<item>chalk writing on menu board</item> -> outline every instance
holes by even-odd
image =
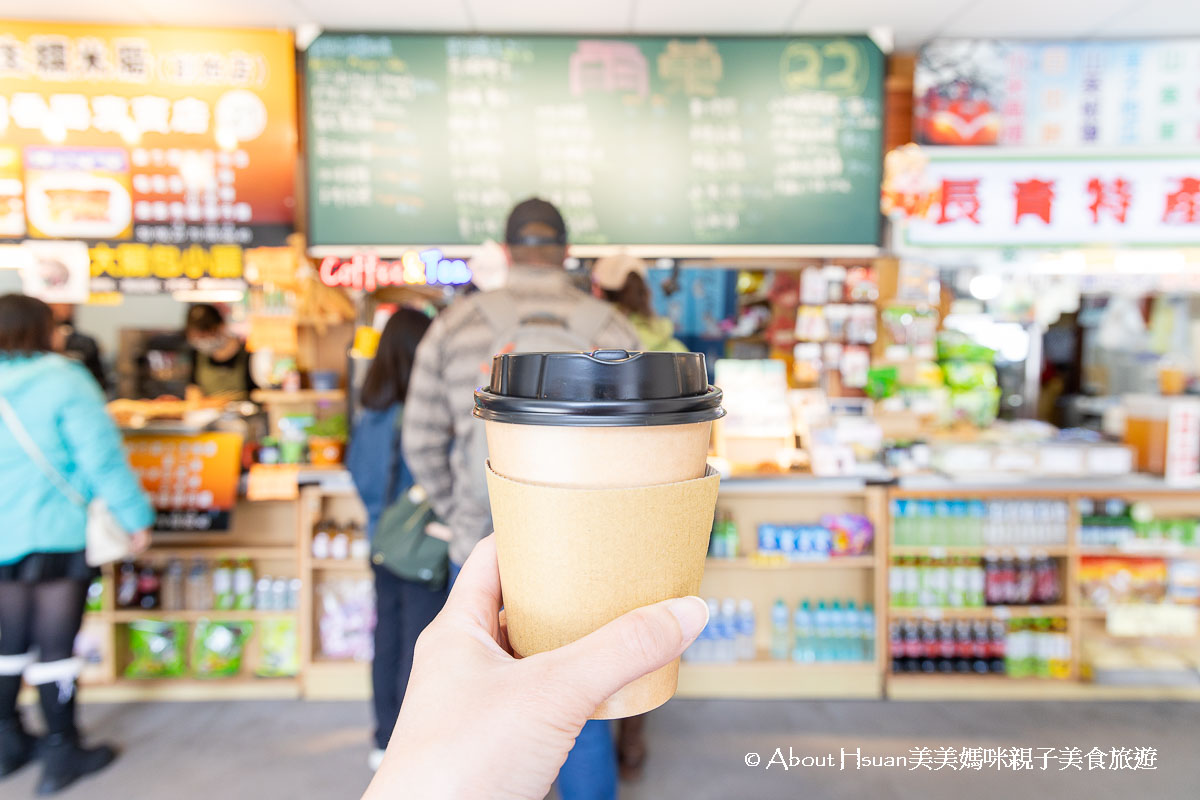
[[[641,244],[875,244],[878,237],[877,203],[881,149],[882,55],[866,38],[744,39],[611,39],[324,35],[307,52],[311,240],[314,245],[468,244],[502,237],[505,215],[513,203],[533,194],[547,198],[564,212],[574,243]]]

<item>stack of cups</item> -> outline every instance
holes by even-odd
[[[723,415],[720,390],[709,386],[702,353],[634,353],[618,350],[587,353],[520,353],[495,356],[489,386],[477,390],[475,414],[485,421],[489,458],[487,476],[510,644],[517,655],[527,656],[566,645],[636,607],[699,592],[720,478],[705,464],[712,422]],[[636,716],[662,704],[676,692],[678,660],[621,689],[595,712],[598,719]]]

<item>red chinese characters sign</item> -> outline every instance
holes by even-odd
[[[964,149],[923,148],[919,176],[903,176],[908,186],[919,186],[931,199],[923,213],[911,214],[904,224],[904,243],[913,246],[1066,246],[1116,244],[1200,245],[1200,156],[1137,156],[1121,155],[1055,159],[998,155],[992,149],[976,158],[964,157]]]
[[[125,264],[131,276],[140,272],[165,278],[208,273],[210,263],[227,260],[243,246],[282,245],[293,226],[294,167],[297,154],[294,47],[291,35],[280,31],[151,28],[7,21],[0,28],[0,238],[82,239],[93,245],[93,274],[113,276],[104,264]],[[111,249],[94,249],[102,241]]]

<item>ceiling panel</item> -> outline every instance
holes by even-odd
[[[314,22],[328,30],[444,31],[470,31],[471,23],[463,0],[442,0],[435,2],[416,0],[392,0],[385,2],[378,0],[290,0],[302,14],[301,22]],[[246,0],[255,3],[275,0]]]
[[[125,0],[128,4],[137,6],[154,25],[170,25],[220,27],[293,27],[297,24],[305,21],[302,10],[298,8],[292,0],[201,0],[197,2],[179,2],[175,0]]]
[[[711,35],[734,34],[784,34],[789,20],[805,0],[700,0],[636,0],[633,12],[633,31],[637,33],[703,33]]]
[[[1200,36],[1200,3],[1195,0],[1136,0],[1125,4],[1121,10],[1106,19],[1097,18],[1098,24],[1090,33],[1108,38],[1127,37],[1143,37],[1173,35]]]
[[[145,13],[132,2],[110,3],[102,3],[91,0],[39,0],[39,2],[23,2],[19,0],[4,0],[0,13],[0,17],[14,19],[49,20],[71,22],[105,22],[141,24],[151,22]]]
[[[890,27],[894,32],[896,48],[900,50],[912,50],[934,35],[947,21],[973,5],[974,0],[907,0],[903,2],[892,2],[888,0],[866,0],[862,2],[850,2],[846,0],[808,0],[792,22],[791,33],[839,33],[864,32],[876,26]]]
[[[482,31],[517,32],[543,32],[620,33],[628,30],[632,0],[602,0],[587,4],[562,0],[453,0],[465,3],[475,28]]]
[[[1004,0],[974,3],[966,12],[951,19],[943,29],[938,31],[938,36],[1006,38],[1078,38],[1084,36],[1098,23],[1130,5],[1130,0]]]

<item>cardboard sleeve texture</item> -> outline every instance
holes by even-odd
[[[499,475],[489,467],[487,476],[510,644],[518,655],[526,656],[563,646],[591,632],[628,611],[669,598],[699,594],[720,479],[710,468],[702,478],[659,485],[616,489],[559,488],[515,481]],[[679,664],[677,660],[620,690],[597,710],[595,719],[621,718],[642,713],[665,703],[676,691]]]

